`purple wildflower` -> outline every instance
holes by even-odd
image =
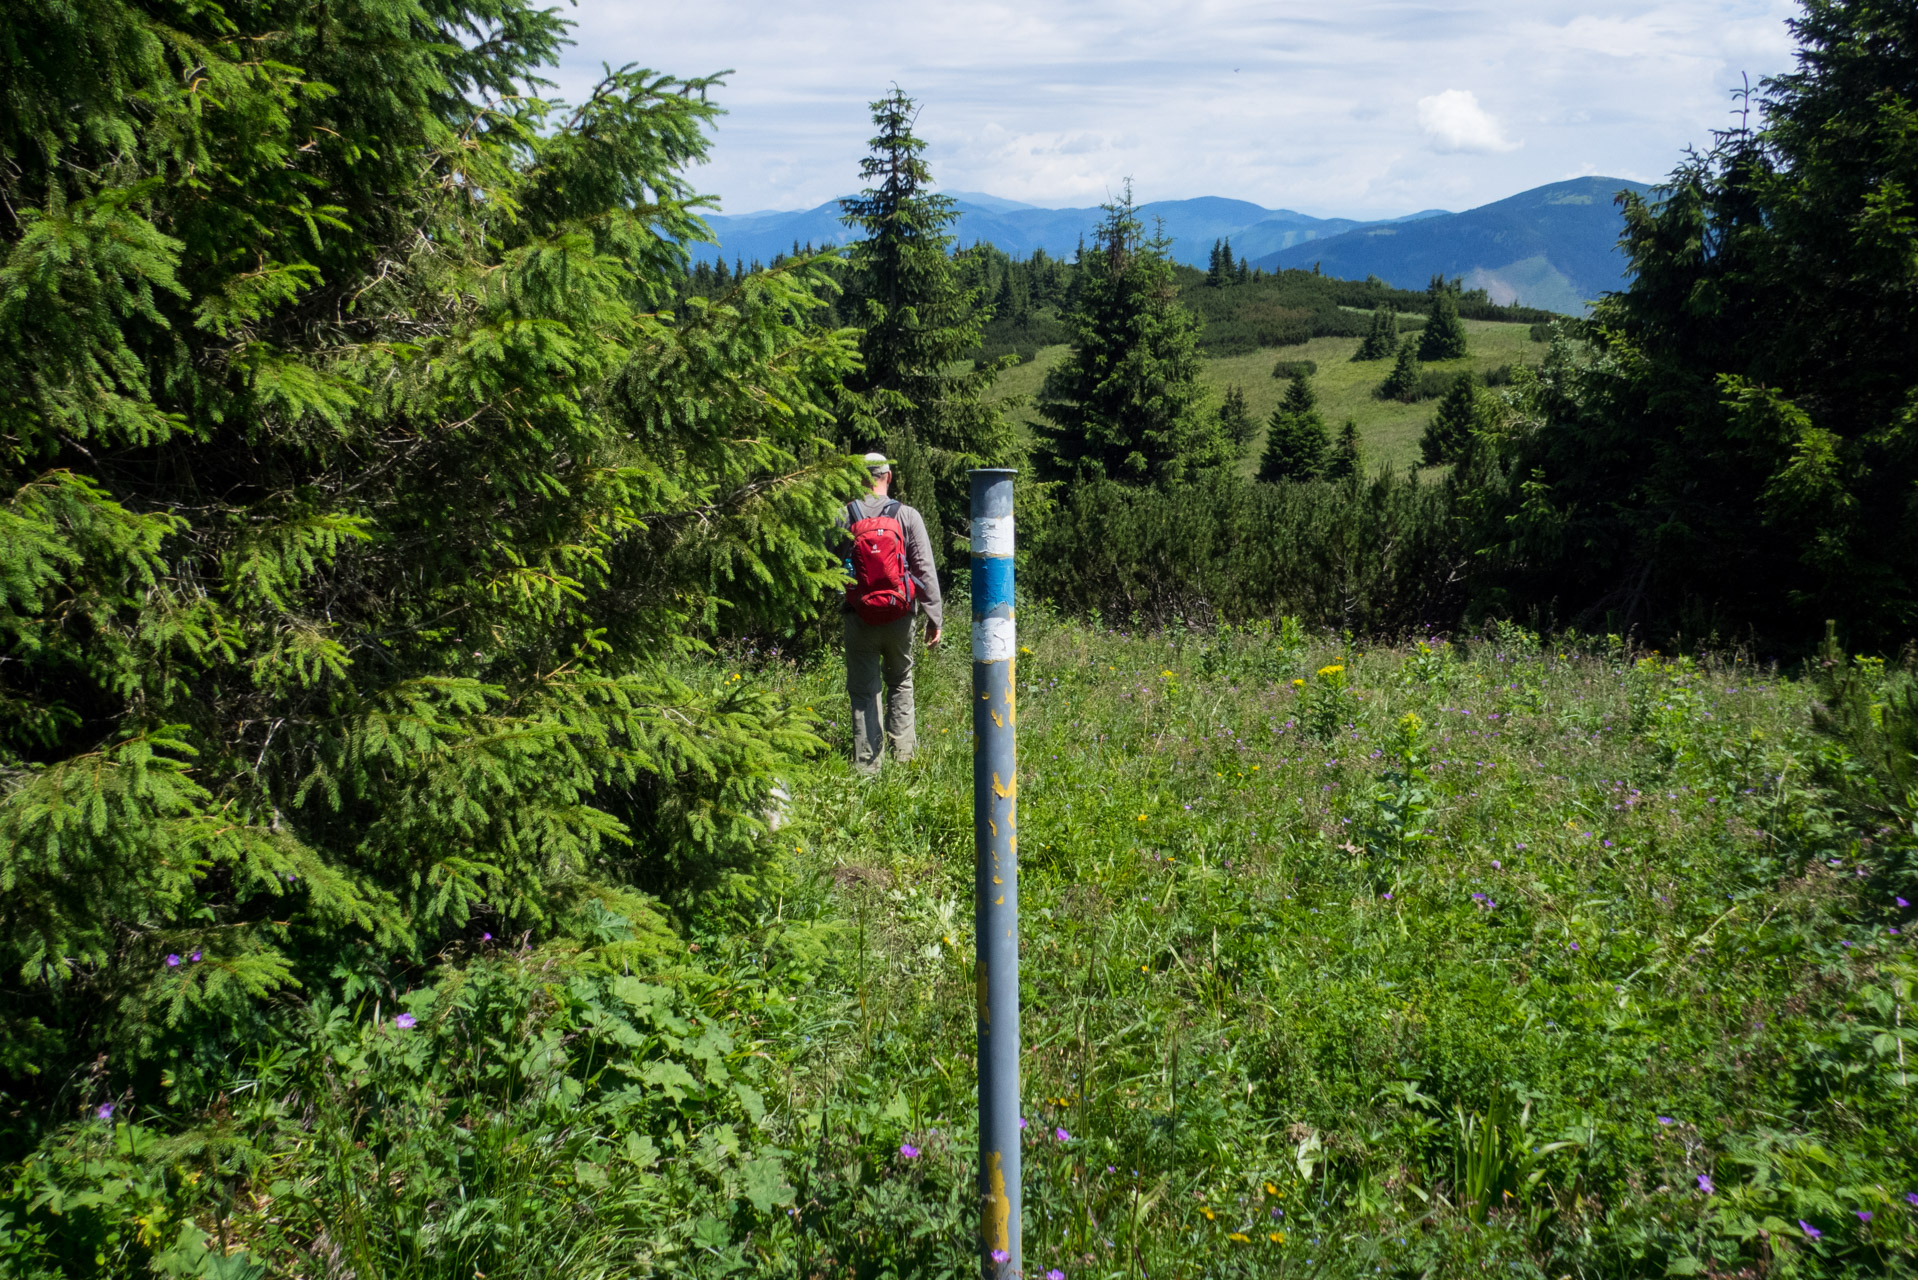
[[[1494,869],[1502,869],[1502,865],[1500,861],[1495,859],[1490,863]]]
[[[1658,1123],[1664,1126],[1669,1126],[1675,1123],[1673,1118],[1666,1116],[1659,1116],[1657,1119]]]
[[[199,963],[202,959],[202,953],[199,949],[191,953],[189,958],[192,963]]]
[[[1007,1251],[1000,1249],[996,1249],[991,1251],[990,1257],[994,1264],[999,1265],[1004,1265],[1010,1261],[1010,1255]]]
[[[1389,892],[1383,894],[1383,899],[1388,901],[1393,900],[1394,895]]]
[[[921,1150],[909,1143],[902,1143],[899,1148],[899,1153],[902,1158],[910,1160],[918,1158]]]
[[[1822,1233],[1820,1230],[1803,1220],[1799,1220],[1798,1224],[1807,1238],[1815,1240],[1822,1237]]]
[[[1578,943],[1574,942],[1570,944],[1570,950],[1575,951],[1579,951],[1580,947]]]
[[[1027,1119],[1022,1117],[1019,1121],[1019,1126],[1022,1131],[1026,1130],[1029,1126]]]
[[[1703,1192],[1708,1195],[1715,1193],[1715,1187],[1708,1175],[1701,1174],[1697,1176],[1698,1188]]]
[[[110,1121],[114,1113],[115,1108],[113,1103],[102,1103],[96,1110],[96,1116],[99,1120],[106,1121]]]
[[[1873,1212],[1866,1210],[1858,1210],[1854,1212],[1856,1217],[1863,1223],[1870,1223],[1873,1219]]]
[[[1910,907],[1910,904],[1904,897],[1895,897],[1895,904],[1901,909]]]
[[[398,1028],[403,1030],[413,1028],[416,1024],[416,1017],[409,1013],[404,1013],[397,1016],[394,1020],[394,1025]]]
[[[168,968],[177,968],[181,962],[181,957],[177,954],[168,954],[165,958],[165,963]]]
[[[483,932],[482,937],[482,941],[486,941],[490,942],[493,938],[493,935],[489,932]]]
[[[1061,1127],[1055,1129],[1054,1134],[1056,1140],[1063,1143],[1070,1141],[1070,1136],[1067,1130]]]
[[[1057,1269],[1050,1269],[1045,1274],[1045,1280],[1065,1280],[1064,1273]]]

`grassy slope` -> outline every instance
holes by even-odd
[[[1390,362],[1352,362],[1359,338],[1316,338],[1303,346],[1270,349],[1251,354],[1206,361],[1206,381],[1217,399],[1232,382],[1243,386],[1251,411],[1262,423],[1281,399],[1285,384],[1269,375],[1278,360],[1312,359],[1319,364],[1314,383],[1327,424],[1334,435],[1347,417],[1357,420],[1368,455],[1376,462],[1389,462],[1401,467],[1417,463],[1419,437],[1436,408],[1436,401],[1413,404],[1379,400],[1371,393],[1390,370]],[[1466,360],[1431,364],[1429,369],[1488,369],[1522,360],[1535,364],[1543,360],[1544,348],[1530,340],[1528,325],[1465,320],[1471,351]],[[1045,348],[1036,360],[1003,373],[995,390],[1003,397],[1025,395],[1029,404],[1017,414],[1022,423],[1037,420],[1030,406],[1048,369],[1065,354],[1065,347]],[[1263,444],[1263,430],[1249,449],[1244,470],[1251,475]]]
[[[1690,1258],[1769,1258],[1793,1274],[1907,1272],[1918,1235],[1903,1196],[1918,1180],[1893,1061],[1844,1027],[1893,1019],[1865,1002],[1914,974],[1908,941],[1886,931],[1889,894],[1844,867],[1795,870],[1760,824],[1791,831],[1804,793],[1766,791],[1803,747],[1807,694],[1801,686],[1732,662],[1704,672],[1505,644],[1432,658],[1386,649],[1347,657],[1323,644],[1289,652],[1257,639],[1129,637],[1022,614],[1020,794],[1027,1098],[1035,1129],[1027,1154],[1027,1269],[1094,1275],[1374,1274],[1659,1275]],[[812,909],[859,924],[859,958],[844,957],[843,1031],[793,1052],[800,1108],[834,1095],[872,1097],[873,1143],[918,1143],[917,1200],[884,1211],[906,1225],[939,1219],[926,1194],[969,1177],[971,844],[965,611],[956,607],[948,651],[920,665],[921,759],[862,783],[837,759],[798,782],[795,847],[829,890]],[[1408,711],[1422,717],[1431,754],[1431,836],[1388,856],[1381,801],[1395,726]],[[1487,1227],[1469,1222],[1461,1125],[1505,1100],[1503,1181]],[[1308,702],[1290,683],[1344,657],[1356,691],[1328,741],[1302,732]],[[835,667],[788,686],[819,709],[842,754],[847,720]],[[1825,1233],[1815,1245],[1794,1224],[1802,1218]],[[846,1203],[829,1170],[816,1185]]]

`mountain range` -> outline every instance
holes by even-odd
[[[1138,208],[1148,225],[1162,226],[1175,260],[1203,268],[1215,241],[1229,239],[1235,255],[1267,269],[1319,266],[1326,274],[1356,279],[1374,275],[1399,288],[1422,288],[1434,273],[1463,278],[1468,288],[1485,288],[1498,303],[1512,302],[1575,314],[1601,293],[1621,286],[1624,263],[1616,245],[1623,221],[1612,200],[1619,190],[1645,191],[1645,185],[1615,178],[1586,177],[1544,186],[1458,214],[1434,208],[1387,221],[1320,217],[1214,196],[1146,203]],[[1039,249],[1067,258],[1092,234],[1103,214],[1099,208],[1042,208],[982,193],[947,191],[959,216],[952,232],[961,246],[987,242],[1019,258]],[[805,243],[821,248],[853,240],[836,199],[804,211],[707,216],[719,244],[694,246],[695,259],[731,258],[765,261]]]

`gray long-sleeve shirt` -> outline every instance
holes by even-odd
[[[932,542],[922,517],[914,508],[901,504],[897,516],[905,532],[908,569],[921,588],[917,603],[935,628],[943,629],[942,597],[934,559]],[[878,516],[892,499],[869,494],[858,500],[862,516],[868,518]],[[842,509],[836,523],[841,530],[850,530],[848,512]],[[845,612],[852,612],[849,601],[844,607]]]

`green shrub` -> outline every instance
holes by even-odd
[[[1282,359],[1274,364],[1271,376],[1276,379],[1291,379],[1295,374],[1302,373],[1309,377],[1315,376],[1318,370],[1317,362],[1309,359],[1295,360]]]
[[[1359,484],[1320,482],[1256,485],[1221,476],[1167,493],[1128,492],[1115,486],[1086,486],[1067,492],[1022,563],[1023,589],[1073,612],[1153,618],[1221,616],[1233,620],[1294,614],[1310,626],[1339,626],[1370,634],[1395,632],[1423,621],[1449,619],[1461,603],[1457,573],[1462,553],[1452,538],[1447,490],[1387,473]]]

